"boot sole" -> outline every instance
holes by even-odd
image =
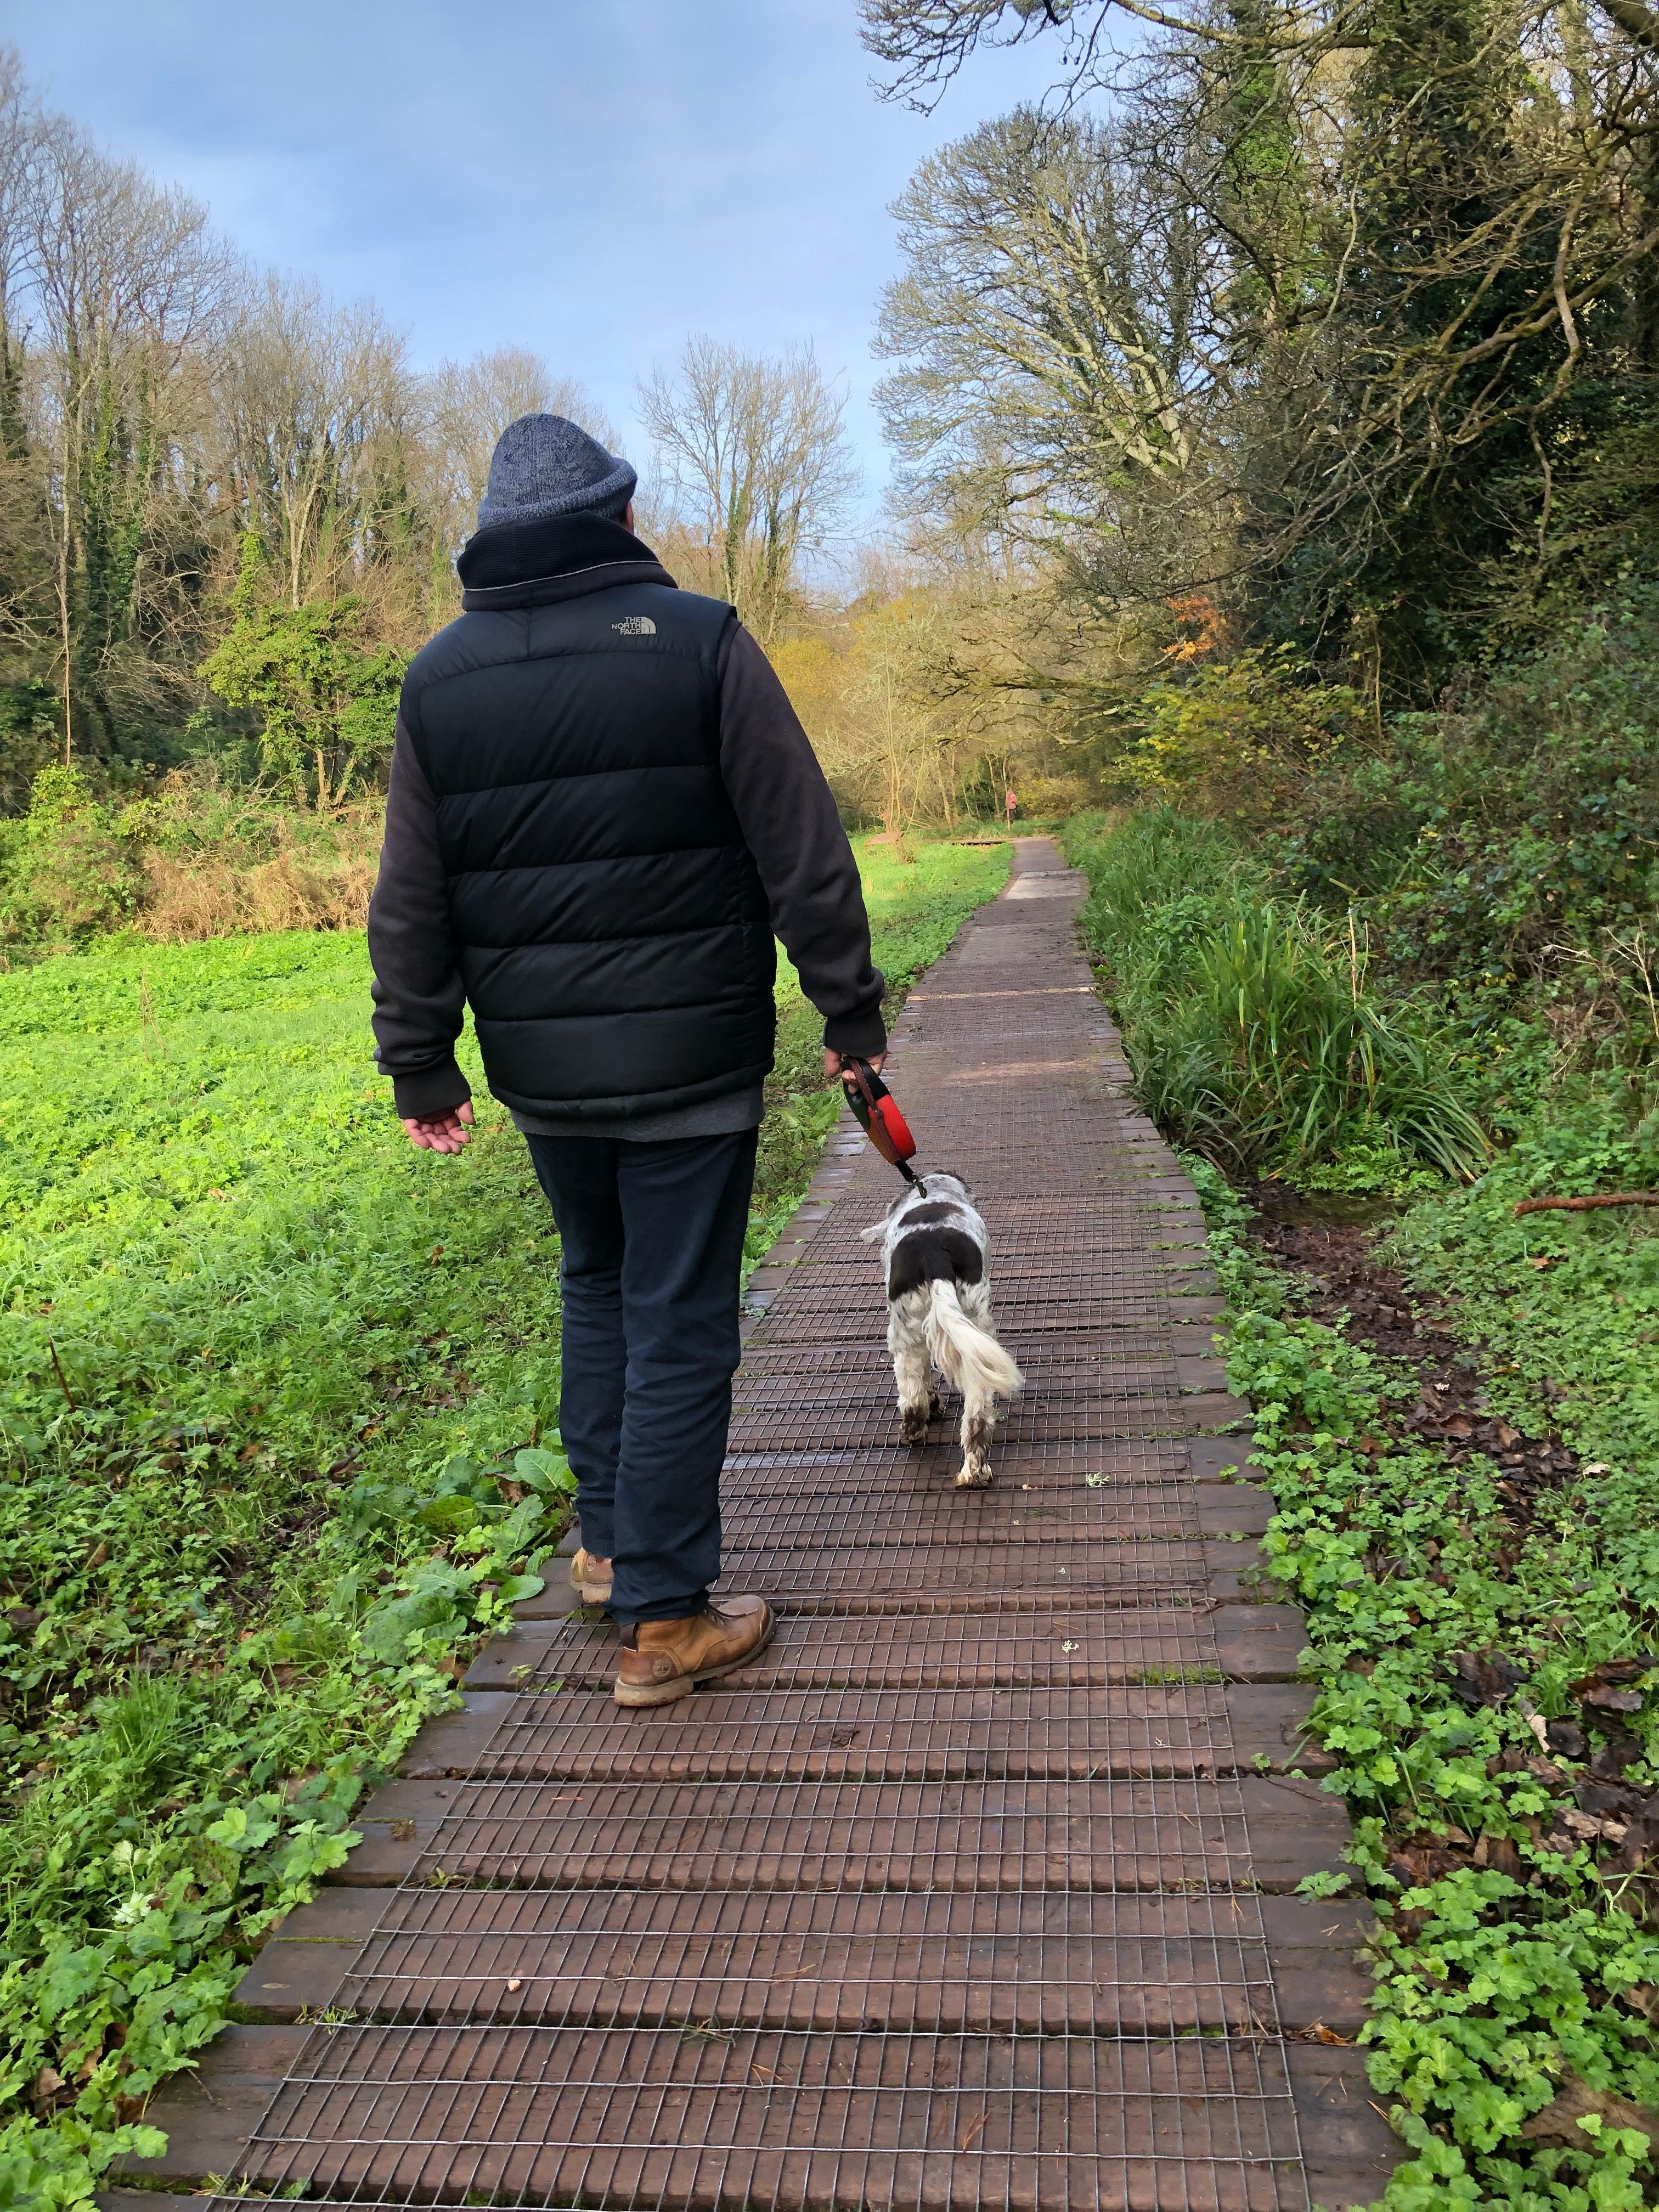
[[[603,1585],[580,1578],[573,1572],[568,1577],[569,1588],[584,1606],[609,1606],[612,1593],[612,1584],[609,1580]]]
[[[769,1616],[763,1633],[747,1651],[719,1665],[697,1670],[695,1674],[679,1675],[662,1683],[636,1686],[625,1684],[619,1678],[613,1685],[614,1699],[622,1707],[645,1708],[672,1703],[690,1693],[696,1686],[721,1678],[748,1665],[770,1643],[777,1623],[775,1613]]]

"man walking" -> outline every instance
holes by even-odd
[[[582,1542],[571,1576],[583,1601],[608,1606],[623,1632],[615,1696],[627,1706],[663,1704],[747,1662],[770,1638],[773,1616],[758,1596],[708,1597],[720,1570],[719,1490],[738,1350],[738,1279],[766,1074],[773,1060],[775,933],[824,1022],[825,1073],[858,1055],[879,1066],[886,1042],[861,886],[846,836],[810,744],[764,655],[727,605],[682,591],[632,532],[635,471],[562,416],[532,414],[511,423],[496,444],[476,533],[459,559],[465,611],[416,657],[402,689],[379,879],[368,917],[378,1052],[410,1141],[441,1153],[462,1149],[473,1116],[453,1048],[470,1001],[489,1085],[523,1133],[561,1235],[563,1309],[561,1431],[576,1478]]]

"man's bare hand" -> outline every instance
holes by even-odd
[[[462,1151],[470,1141],[474,1116],[471,1102],[465,1102],[457,1108],[434,1116],[404,1119],[402,1124],[410,1140],[416,1147],[450,1155]]]
[[[853,1054],[844,1055],[833,1048],[825,1048],[823,1054],[824,1073],[827,1079],[840,1075],[848,1090],[856,1089],[856,1077],[850,1064],[854,1058],[862,1058],[873,1073],[880,1073],[886,1056],[884,1052],[861,1055]]]

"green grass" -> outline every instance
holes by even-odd
[[[1229,1383],[1255,1407],[1254,1459],[1278,1503],[1262,1547],[1268,1571],[1305,1611],[1310,1643],[1304,1669],[1319,1686],[1310,1728],[1337,1762],[1326,1786],[1345,1796],[1356,1823],[1351,1877],[1312,1887],[1322,1896],[1351,1881],[1376,1912],[1371,2016],[1363,2033],[1371,2081],[1410,2152],[1382,2196],[1387,2212],[1508,2206],[1516,2212],[1631,2212],[1650,2202],[1659,2134],[1621,2124],[1629,2105],[1659,2113],[1659,2068],[1645,2003],[1659,1961],[1641,1882],[1598,1868],[1589,1850],[1556,1825],[1585,1768],[1562,1751],[1544,1761],[1532,1723],[1582,1717],[1571,1687],[1605,1661],[1628,1661],[1641,1710],[1618,1720],[1643,1746],[1624,1778],[1643,1793],[1659,1788],[1659,1559],[1651,1529],[1659,1466],[1648,1417],[1627,1421],[1622,1361],[1593,1355],[1609,1340],[1605,1313],[1574,1329],[1569,1292],[1543,1336],[1523,1333],[1537,1293],[1494,1282],[1521,1257],[1499,1233],[1516,1187],[1494,1175],[1470,1193],[1422,1200],[1406,1224],[1405,1250],[1437,1253],[1443,1285],[1485,1282],[1462,1319],[1502,1353],[1492,1403],[1534,1436],[1557,1426],[1587,1462],[1574,1481],[1542,1498],[1519,1553],[1490,1465],[1477,1457],[1457,1468],[1401,1426],[1418,1384],[1305,1316],[1243,1237],[1244,1212],[1207,1163],[1193,1162],[1231,1317],[1225,1334]],[[1659,1302],[1659,1237],[1572,1226],[1549,1235],[1624,1287],[1622,1330],[1628,1344]],[[1525,2124],[1571,2084],[1626,2104],[1571,2146],[1543,2148],[1525,2138]],[[1458,1654],[1509,1662],[1514,1690],[1471,1708],[1454,1693]],[[1458,1863],[1419,1880],[1401,1852],[1447,1845]],[[1542,1393],[1577,1352],[1571,1394],[1545,1414]],[[1451,1271],[1446,1255],[1467,1239],[1501,1249]],[[1505,1864],[1477,1863],[1498,1846]]]
[[[1600,1534],[1628,1583],[1659,1613],[1659,1212],[1642,1208],[1514,1216],[1515,1202],[1530,1197],[1659,1188],[1659,1113],[1632,1127],[1617,1090],[1562,1099],[1540,1114],[1489,1172],[1471,1188],[1413,1207],[1401,1222],[1395,1243],[1418,1282],[1455,1300],[1461,1331],[1486,1345],[1494,1366],[1493,1398],[1523,1427],[1564,1426],[1589,1460],[1619,1474],[1616,1508],[1601,1492],[1589,1493]]]
[[[1085,934],[1104,969],[1143,1104],[1171,1135],[1233,1173],[1285,1173],[1306,1181],[1312,1171],[1345,1166],[1349,1179],[1398,1188],[1420,1176],[1468,1176],[1486,1165],[1491,1149],[1449,1038],[1417,1009],[1383,1000],[1368,984],[1358,940],[1350,945],[1301,906],[1273,897],[1249,867],[1247,855],[1223,830],[1156,809],[1109,830],[1082,817],[1066,831],[1067,854],[1090,873]]]
[[[1511,1121],[1512,1144],[1489,1155],[1474,1115],[1483,1082],[1446,1034],[1372,995],[1325,927],[1275,895],[1260,857],[1209,825],[1161,812],[1115,830],[1074,824],[1068,841],[1092,876],[1090,924],[1151,1110],[1189,1145],[1227,1304],[1228,1383],[1255,1407],[1253,1461],[1277,1500],[1262,1556],[1309,1621],[1304,1671],[1318,1686],[1311,1722],[1356,1824],[1350,1875],[1308,1885],[1317,1896],[1352,1885],[1376,1912],[1367,2066],[1407,2153],[1382,2199],[1388,2212],[1505,2206],[1516,2212],[1632,2212],[1652,2198],[1659,2125],[1627,2124],[1659,2108],[1649,1992],[1659,1981],[1650,1875],[1627,1875],[1562,1817],[1600,1802],[1585,1760],[1620,1728],[1638,1741],[1618,1754],[1638,1796],[1659,1790],[1659,1219],[1644,1211],[1514,1217],[1519,1198],[1651,1188],[1659,1181],[1659,1121],[1627,1080],[1559,1089]],[[1540,1494],[1523,1534],[1510,1517],[1497,1468],[1478,1455],[1456,1466],[1408,1425],[1419,1382],[1300,1311],[1295,1282],[1264,1262],[1217,1163],[1307,1183],[1416,1191],[1391,1237],[1390,1255],[1485,1363],[1486,1406],[1529,1437],[1559,1433],[1581,1457],[1573,1478]],[[1567,2142],[1540,2144],[1522,2130],[1565,2090],[1592,2119]],[[1632,1706],[1613,1723],[1578,1696],[1604,1662],[1620,1662]],[[1484,1703],[1459,1696],[1458,1659],[1509,1668]],[[1516,1033],[1506,1062],[1549,1058],[1547,1042]],[[1537,1731],[1569,1720],[1583,1729],[1551,1736],[1544,1759]]]
[[[276,935],[88,953],[0,976],[0,1781],[9,1815],[1,1831],[0,2204],[81,2203],[139,2120],[142,2095],[210,2035],[261,1929],[349,1848],[350,1810],[427,1715],[447,1703],[471,1647],[523,1594],[564,1517],[567,1476],[557,1450],[557,1243],[520,1139],[481,1090],[479,1135],[458,1160],[408,1148],[369,1055],[367,958],[360,935]],[[898,992],[1006,878],[1007,853],[924,844],[914,864],[862,849],[878,958]],[[793,1204],[836,1101],[823,1090],[816,1021],[786,971],[750,1249]]]

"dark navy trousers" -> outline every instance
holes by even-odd
[[[612,1614],[620,1622],[684,1617],[702,1611],[720,1566],[720,1484],[732,1407],[732,1377],[738,1363],[740,1267],[754,1174],[757,1131],[652,1142],[530,1135],[526,1141],[561,1235],[562,1302],[562,1438],[577,1482],[582,1545],[592,1555],[613,1559]]]

